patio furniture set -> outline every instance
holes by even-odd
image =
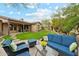
[[[62,35],[55,35],[57,34],[53,35],[49,34],[48,37],[48,46],[49,46],[54,49],[56,50],[61,54],[62,52],[63,55],[72,56],[76,56],[78,54],[76,53],[74,52],[76,51],[72,51],[72,53],[69,49],[69,46],[74,42],[76,42],[76,37],[74,36]]]
[[[53,34],[49,34],[47,35],[48,39],[47,45],[44,51],[43,47],[39,44],[37,44],[37,41],[33,39],[32,40],[28,40],[28,44],[27,44],[24,42],[17,44],[16,43],[17,47],[17,51],[13,52],[11,47],[10,46],[10,45],[12,41],[13,40],[6,40],[2,43],[3,47],[6,52],[8,56],[31,56],[31,54],[29,52],[29,48],[35,47],[37,51],[36,50],[35,56],[36,56],[38,52],[43,56],[57,56],[63,54],[61,55],[74,56],[78,55],[74,52],[76,51],[71,51],[73,52],[69,51],[69,47],[71,43],[76,42],[76,38],[74,36],[62,35]]]

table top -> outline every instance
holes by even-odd
[[[35,48],[36,46],[37,51],[39,51],[41,55],[52,56],[58,56],[59,53],[54,49],[48,46],[47,45],[45,50],[42,49],[44,48],[40,45],[36,45]]]

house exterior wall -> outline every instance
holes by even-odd
[[[6,18],[2,17],[0,17],[0,33],[4,34],[2,35],[7,35],[12,33],[23,32],[39,32],[37,31],[41,30],[41,25],[38,23],[31,23],[25,22],[21,21],[23,22],[16,20],[7,18],[6,16]],[[10,26],[11,24],[16,26],[16,28],[15,30],[13,26],[13,29],[9,28],[12,26]]]
[[[32,25],[31,28],[32,33],[33,32],[37,32],[38,30],[37,31],[37,26],[36,25]]]
[[[3,23],[3,34],[8,35],[8,24],[7,23]]]
[[[0,34],[2,34],[2,21],[0,19]]]
[[[38,24],[33,24],[31,27],[31,31],[33,32],[37,32],[41,30],[41,25],[37,23]]]

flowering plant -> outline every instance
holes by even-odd
[[[41,46],[46,46],[47,44],[47,42],[46,41],[42,41],[40,42]]]

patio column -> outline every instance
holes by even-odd
[[[17,23],[17,33],[19,29],[19,25]]]
[[[8,21],[8,35],[10,35],[10,23]]]
[[[24,27],[24,23],[23,26],[23,33],[25,31]]]
[[[28,31],[31,32],[31,27],[32,26],[28,25]]]

